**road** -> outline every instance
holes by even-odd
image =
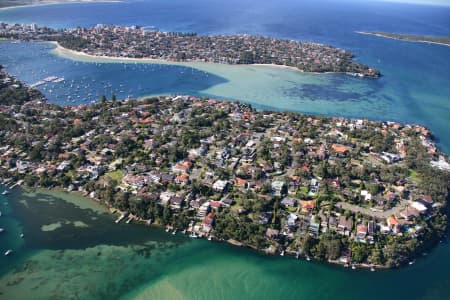
[[[359,212],[361,214],[373,217],[380,219],[385,219],[390,216],[392,215],[396,215],[405,208],[408,204],[409,203],[405,200],[401,200],[399,204],[396,206],[388,210],[382,211],[375,211],[368,208],[361,207],[359,206],[344,202],[337,202],[334,207],[340,208],[351,211],[355,213]]]

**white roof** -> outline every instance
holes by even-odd
[[[414,208],[420,212],[423,212],[427,210],[427,207],[421,203],[416,201],[415,201],[410,205]]]

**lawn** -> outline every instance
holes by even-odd
[[[121,181],[123,177],[123,170],[117,170],[105,174],[105,176],[109,178],[119,184]]]
[[[417,172],[411,169],[409,169],[409,176],[413,182],[417,183],[420,182],[420,178],[418,176]]]

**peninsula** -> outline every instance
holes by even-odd
[[[53,41],[66,48],[94,56],[156,59],[160,60],[182,62],[202,62],[228,64],[267,64],[287,66],[306,72],[327,72],[344,73],[361,77],[380,77],[379,71],[352,60],[353,54],[347,51],[320,44],[277,39],[251,35],[227,35],[203,36],[192,33],[162,32],[140,28],[136,26],[129,27],[98,25],[94,27],[58,30],[32,25],[10,25],[2,23],[0,27],[0,38],[27,40]]]
[[[448,37],[443,37],[423,36],[417,35],[401,34],[382,32],[364,32],[358,31],[359,34],[372,35],[379,37],[387,38],[406,41],[413,42],[417,42],[435,44],[450,46],[450,38]]]
[[[104,97],[96,104],[61,107],[47,102],[41,93],[25,85],[0,69],[0,180],[9,187],[21,182],[30,187],[56,187],[79,191],[119,212],[121,216],[115,221],[142,222],[163,226],[174,233],[223,241],[269,253],[287,254],[347,265],[374,267],[395,267],[409,262],[429,249],[444,236],[447,225],[446,215],[450,165],[445,154],[439,152],[428,129],[419,125],[314,116],[283,112],[258,111],[246,104],[187,96],[153,97],[140,100],[119,101],[113,96],[110,101]]]

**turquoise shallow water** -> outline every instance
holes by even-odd
[[[66,84],[46,84],[39,88],[53,101],[62,104],[85,103],[96,99],[102,94],[110,95],[114,91],[119,97],[161,94],[190,94],[251,102],[256,107],[312,113],[420,123],[429,126],[437,136],[441,148],[449,154],[450,47],[402,42],[355,34],[356,30],[378,30],[450,36],[450,8],[369,2],[364,4],[350,1],[257,1],[208,1],[204,0],[184,1],[143,0],[120,3],[71,4],[0,11],[0,20],[63,27],[94,25],[98,23],[152,25],[164,30],[195,31],[201,33],[249,33],[322,42],[352,50],[358,60],[381,69],[383,77],[376,80],[354,78],[342,75],[323,75],[307,74],[276,68],[249,66],[231,66],[196,64],[177,66],[96,61],[59,56],[52,52],[53,45],[0,42],[0,63],[20,79],[32,83],[50,75],[65,76]],[[0,195],[0,227],[7,229],[0,237],[0,250],[14,248],[14,256],[0,258],[0,299],[107,299],[380,299],[450,299],[450,248],[445,241],[412,266],[400,270],[372,272],[347,270],[338,267],[288,258],[262,256],[250,250],[168,235],[164,231],[128,224],[115,225],[111,217],[91,201],[59,192],[49,195],[16,192],[6,198]],[[76,95],[73,102],[67,100],[68,95]],[[18,237],[24,231],[25,239]]]

